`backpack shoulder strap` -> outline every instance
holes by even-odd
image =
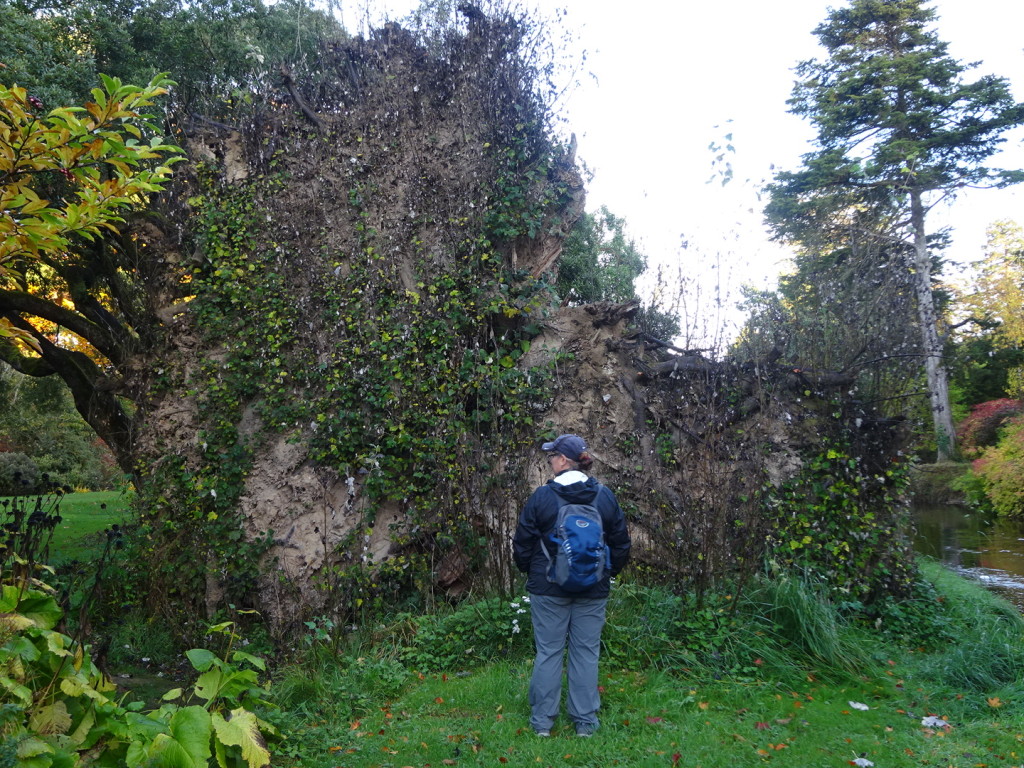
[[[548,483],[547,486],[554,495],[557,501],[559,508],[569,503],[563,498],[556,488],[557,483]]]

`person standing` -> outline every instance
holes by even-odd
[[[530,599],[536,654],[529,690],[530,723],[537,736],[549,736],[560,706],[564,654],[568,643],[568,683],[567,710],[578,736],[591,736],[599,726],[598,660],[611,577],[619,573],[628,561],[631,544],[625,517],[613,492],[585,473],[593,462],[583,438],[573,434],[564,434],[541,446],[548,455],[553,478],[533,492],[521,512],[513,541],[513,558],[518,569],[527,574],[527,589]],[[556,543],[552,538],[560,508],[564,504],[590,505],[599,512],[610,557],[610,568],[598,582],[583,591],[568,591],[549,579],[550,564],[556,553]]]

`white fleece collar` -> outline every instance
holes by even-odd
[[[577,470],[569,470],[560,474],[554,478],[555,482],[562,485],[568,485],[579,482],[584,482],[589,478],[586,474]]]

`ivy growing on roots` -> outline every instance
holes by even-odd
[[[402,592],[430,590],[437,562],[454,555],[470,571],[490,554],[479,525],[481,498],[489,491],[502,493],[501,476],[490,473],[499,454],[524,455],[537,430],[533,417],[547,401],[552,369],[522,366],[537,324],[553,301],[550,285],[522,270],[509,269],[506,243],[538,235],[569,194],[564,185],[550,180],[551,156],[530,154],[536,126],[523,123],[511,147],[485,146],[496,173],[483,205],[468,215],[418,221],[399,246],[376,225],[381,191],[371,178],[355,175],[341,201],[354,231],[346,249],[333,249],[326,234],[315,257],[276,237],[266,201],[286,187],[289,180],[272,172],[249,183],[225,184],[216,165],[199,166],[191,208],[203,259],[190,276],[194,297],[191,308],[207,347],[214,350],[193,373],[189,386],[203,419],[198,463],[167,456],[157,464],[151,487],[161,490],[143,503],[154,591],[167,596],[169,606],[202,593],[209,578],[219,581],[231,603],[244,606],[266,564],[262,558],[277,532],[269,531],[255,540],[244,534],[239,506],[255,456],[271,439],[300,443],[317,474],[359,485],[361,521],[343,542],[330,542],[317,583],[339,625],[382,607]],[[364,547],[384,505],[400,510],[399,522],[390,522],[394,556],[377,563]],[[433,225],[443,227],[448,237],[442,245],[422,232]],[[296,283],[296,262],[302,262],[302,284]]]
[[[808,461],[797,475],[777,488],[768,486],[764,502],[777,522],[769,533],[767,556],[771,565],[784,571],[797,571],[827,585],[837,600],[867,604],[886,595],[908,595],[916,579],[907,522],[909,513],[906,491],[909,480],[907,463],[895,463],[888,467],[868,469],[840,436],[823,441],[819,452]]]

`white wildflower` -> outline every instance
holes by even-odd
[[[871,708],[867,705],[859,702],[849,701],[848,704],[853,709],[864,711],[867,711]]]

